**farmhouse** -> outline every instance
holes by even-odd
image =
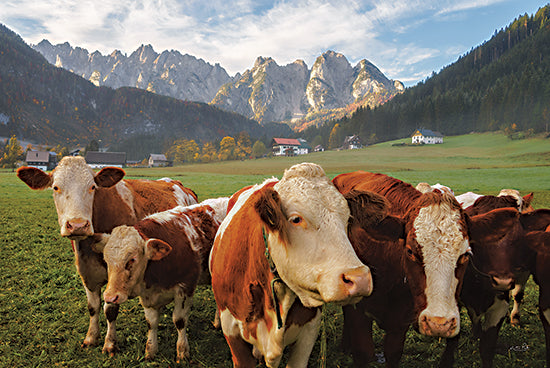
[[[363,147],[360,137],[357,135],[353,135],[351,136],[347,136],[344,140],[343,147],[341,148],[346,149],[359,149]]]
[[[44,171],[53,170],[57,164],[57,155],[55,152],[43,151],[27,151],[25,160],[27,166],[34,167],[40,169]]]
[[[416,130],[412,135],[412,144],[438,144],[443,143],[443,136],[441,133],[432,131],[432,130],[421,128]]]
[[[93,168],[102,168],[107,166],[123,168],[122,167],[126,166],[126,152],[108,152],[90,151],[86,153],[85,159],[88,165]]]
[[[292,156],[306,154],[310,152],[311,148],[305,139],[301,139],[279,138],[273,138],[271,143],[272,147],[272,152],[274,156]]]
[[[150,154],[150,156],[148,162],[148,166],[151,167],[161,167],[168,166],[168,161],[165,155],[163,154]]]

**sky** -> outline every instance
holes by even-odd
[[[549,1],[525,0],[300,0],[292,1],[242,0],[1,0],[0,5],[0,22],[18,34],[29,44],[36,44],[45,38],[53,44],[68,42],[73,46],[85,48],[91,53],[96,50],[105,55],[117,50],[129,55],[142,44],[151,44],[157,53],[167,50],[174,50],[200,58],[212,64],[218,63],[231,75],[252,68],[257,57],[271,57],[281,66],[301,59],[311,68],[317,57],[329,50],[343,54],[354,67],[361,59],[367,59],[379,68],[388,78],[401,81],[407,86],[412,86],[457,60],[461,56],[490,38],[495,33],[523,14],[533,14]]]

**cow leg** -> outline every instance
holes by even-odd
[[[454,337],[446,339],[445,351],[443,353],[439,365],[440,368],[451,368],[454,363],[454,356],[456,351],[458,347],[460,334],[458,334]]]
[[[500,293],[496,295],[493,303],[485,313],[485,317],[482,326],[479,346],[482,364],[482,368],[489,368],[493,366],[493,361],[495,353],[498,336],[501,327],[507,315],[509,308],[508,293]]]
[[[118,350],[116,339],[116,319],[118,315],[119,309],[119,305],[111,303],[104,303],[104,312],[107,322],[107,331],[103,348],[103,353],[107,353],[113,356]]]
[[[546,366],[550,368],[550,306],[545,309],[543,309],[539,304],[539,314],[543,327],[545,335],[546,345]]]
[[[189,349],[189,345],[187,336],[186,332],[186,328],[192,303],[192,297],[187,297],[183,292],[181,296],[176,294],[174,300],[173,321],[178,333],[178,337],[176,345],[176,353],[177,351],[176,362],[178,363],[182,360],[190,357]]]
[[[257,362],[252,352],[252,346],[242,338],[238,322],[227,309],[220,312],[220,320],[223,333],[226,340],[231,351],[234,368],[255,368]]]
[[[88,331],[81,347],[86,347],[93,346],[97,345],[99,338],[100,334],[99,325],[99,314],[101,303],[101,289],[93,290],[88,289],[84,283],[84,286],[86,293],[88,309],[90,317]]]
[[[384,338],[384,354],[386,361],[386,367],[391,368],[395,368],[399,367],[400,360],[403,353],[404,345],[406,334],[407,329],[400,329],[398,330],[391,330],[387,332]]]
[[[520,325],[520,309],[524,294],[525,287],[530,275],[530,272],[521,272],[516,278],[516,284],[512,292],[513,303],[514,302],[512,311],[510,315],[510,322],[512,326],[519,327]]]
[[[144,312],[148,327],[147,342],[146,341],[145,358],[147,360],[152,360],[155,356],[158,350],[158,334],[159,314],[160,310],[155,308],[149,307],[144,307]]]
[[[300,335],[294,344],[286,367],[289,368],[301,368],[299,367],[307,368],[310,355],[318,336],[320,324],[321,324],[322,314],[321,309],[319,309],[316,316],[310,321],[301,327]]]
[[[365,314],[360,302],[355,306],[350,305],[342,307],[343,311],[344,321],[342,342],[344,350],[351,352],[355,366],[365,365],[369,362],[374,360],[375,354],[375,347],[373,339],[373,320]]]

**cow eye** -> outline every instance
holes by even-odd
[[[464,264],[468,261],[470,257],[470,253],[468,252],[460,256],[459,260],[458,261],[459,264]]]
[[[54,192],[59,192],[60,190],[61,189],[57,186],[53,186],[53,188],[52,188]]]
[[[90,187],[89,191],[92,192],[98,187],[94,184]]]
[[[417,259],[413,251],[410,247],[406,247],[406,253],[410,260],[411,259],[412,261],[416,261]]]
[[[135,258],[130,258],[132,259],[128,260],[125,266],[126,271],[127,270],[130,270],[135,262],[136,261]]]
[[[292,224],[296,225],[300,225],[303,221],[303,218],[299,216],[292,216],[289,220]]]

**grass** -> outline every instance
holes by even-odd
[[[142,310],[136,299],[123,304],[117,323],[120,353],[112,358],[101,353],[101,346],[85,349],[80,347],[86,332],[88,320],[85,294],[75,269],[72,251],[68,240],[60,238],[56,214],[50,191],[32,191],[9,170],[0,171],[0,292],[0,367],[174,367],[176,333],[171,320],[171,306],[165,309],[159,329],[159,355],[152,363],[143,360],[146,337],[146,325]],[[535,208],[550,208],[550,141],[540,138],[521,141],[510,141],[498,133],[446,138],[444,144],[436,146],[394,147],[390,142],[355,151],[325,152],[290,158],[274,158],[235,162],[228,162],[157,169],[127,169],[127,177],[157,179],[166,176],[180,179],[185,185],[196,191],[200,199],[229,195],[246,185],[260,182],[271,176],[281,177],[283,170],[298,162],[307,161],[319,163],[331,178],[340,173],[361,169],[387,173],[413,184],[422,181],[447,184],[458,194],[469,190],[492,195],[505,187],[518,189],[524,193],[535,191]],[[536,308],[538,292],[532,280],[528,285],[522,328],[513,328],[507,323],[503,326],[495,359],[495,367],[545,367],[544,336]],[[215,304],[210,287],[200,287],[197,291],[188,330],[192,361],[179,365],[185,367],[232,367],[230,353],[221,332],[212,328]],[[410,331],[407,337],[402,367],[436,367],[445,341],[426,337]],[[339,307],[328,305],[324,319],[327,346],[326,367],[351,367],[351,358],[340,350],[342,315]],[[472,337],[469,321],[463,313],[463,334],[457,356],[456,367],[480,367],[477,343]],[[310,359],[310,366],[318,366],[320,347],[318,342]],[[376,328],[375,340],[380,353],[383,333]],[[105,320],[101,315],[103,337],[105,332]],[[381,363],[372,363],[372,367],[383,367]]]

